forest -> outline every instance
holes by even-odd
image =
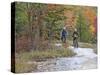
[[[16,67],[16,72],[28,72],[32,70],[37,70],[36,69],[37,65],[32,63],[31,65],[24,63],[27,61],[32,61],[30,60],[37,61],[42,61],[48,58],[67,57],[71,57],[77,54],[73,52],[73,51],[63,45],[62,47],[55,46],[56,43],[64,44],[61,41],[61,32],[64,26],[65,27],[66,27],[68,32],[67,41],[67,47],[70,46],[68,47],[72,46],[72,35],[74,31],[75,27],[78,31],[79,37],[78,41],[79,43],[79,47],[87,47],[96,48],[97,38],[97,7],[87,6],[80,6],[68,5],[52,4],[34,3],[28,3],[20,2],[16,2],[15,9],[15,41]],[[97,53],[97,50],[94,52]],[[82,46],[81,45],[82,43]],[[35,69],[34,68],[35,66]],[[24,68],[26,69],[23,69]]]
[[[24,50],[28,50],[28,51],[32,49],[35,50],[43,50],[49,48],[50,45],[49,44],[54,41],[60,40],[61,36],[60,37],[60,33],[63,27],[66,26],[68,30],[68,34],[69,34],[68,38],[70,41],[72,37],[71,36],[74,29],[75,28],[77,28],[79,32],[79,41],[83,42],[87,42],[94,43],[96,42],[96,38],[97,26],[96,28],[97,21],[96,12],[97,14],[96,7],[92,7],[84,6],[86,7],[78,6],[71,6],[51,4],[47,4],[35,3],[37,4],[29,3],[16,3],[16,13],[15,24],[15,28],[16,46],[16,51]]]

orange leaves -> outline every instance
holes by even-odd
[[[76,24],[74,24],[75,22],[75,20],[74,11],[73,11],[67,10],[69,11],[65,11],[64,14],[67,18],[65,21],[65,24],[68,25],[72,26]]]
[[[88,20],[89,21],[93,24],[94,23],[94,19],[96,14],[92,8],[86,8],[84,12],[85,15]]]
[[[95,24],[96,13],[94,9],[90,7],[88,7],[84,9],[84,14],[90,26],[90,30],[93,34],[95,32],[95,28],[94,24]]]
[[[53,11],[60,7],[61,7],[61,6],[54,4],[55,5],[49,4],[47,5],[48,11],[52,10]]]

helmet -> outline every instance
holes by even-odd
[[[66,28],[67,27],[62,28],[65,30]]]
[[[74,30],[75,31],[77,31],[76,27]]]

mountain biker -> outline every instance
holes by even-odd
[[[78,48],[78,32],[76,28],[75,28],[72,36],[73,38],[73,46],[77,48]]]
[[[66,39],[67,35],[66,27],[64,27],[61,33],[61,39],[63,43],[66,43]]]

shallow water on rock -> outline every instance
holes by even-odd
[[[35,71],[39,72],[54,71],[61,71],[74,70],[78,70],[89,69],[93,69],[97,68],[97,56],[93,51],[93,49],[89,48],[73,48],[72,46],[68,47],[75,52],[76,54],[77,52],[77,55],[73,57],[68,57],[58,58],[52,59],[48,59],[45,61],[37,62],[38,66],[37,65],[37,70]]]

